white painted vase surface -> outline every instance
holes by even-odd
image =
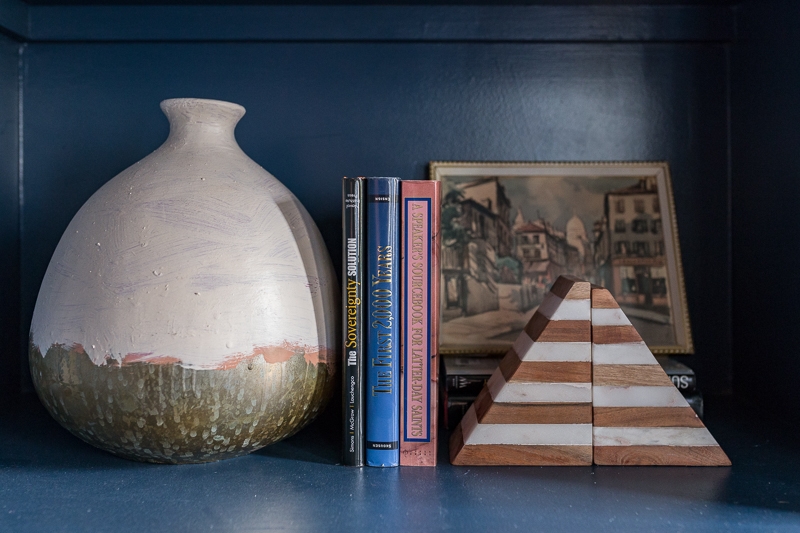
[[[247,453],[297,432],[323,408],[331,392],[337,366],[338,288],[332,264],[316,225],[292,193],[238,148],[233,128],[246,111],[240,105],[212,100],[173,99],[160,104],[170,123],[170,136],[161,147],[105,184],[79,210],[59,242],[43,281],[34,312],[30,336],[30,364],[36,390],[46,407],[63,426],[90,443],[127,458],[158,462],[204,462]]]

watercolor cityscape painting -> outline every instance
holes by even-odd
[[[669,173],[666,163],[567,164],[477,163],[436,163],[431,163],[431,178],[442,180],[441,321],[440,348],[443,353],[500,353],[508,349],[535,311],[554,280],[561,274],[572,274],[609,289],[650,348],[657,353],[692,353],[693,349],[679,251]]]

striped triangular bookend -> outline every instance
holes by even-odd
[[[594,463],[600,465],[693,465],[719,466],[730,465],[729,459],[658,363],[636,330],[607,289],[592,287],[591,299],[593,387],[593,421]]]
[[[450,442],[450,459],[454,465],[592,465],[591,302],[590,304],[590,283],[564,276],[558,278],[535,313],[452,435]]]

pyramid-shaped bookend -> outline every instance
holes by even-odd
[[[571,277],[562,276],[557,279],[553,287],[451,436],[450,459],[454,465],[591,465],[663,465],[718,466],[730,465],[729,459],[663,370],[608,290]]]
[[[450,459],[454,465],[592,465],[591,307],[590,283],[562,275],[555,283],[515,343],[454,432],[450,441]]]
[[[717,466],[730,465],[729,459],[663,370],[608,290],[593,286],[592,291],[593,428],[594,462],[599,465],[695,465]]]

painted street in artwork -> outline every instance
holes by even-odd
[[[609,289],[649,346],[675,345],[674,315],[669,296],[665,240],[655,177],[543,177],[539,176],[477,177],[448,176],[443,184],[442,239],[442,315],[441,344],[444,349],[483,348],[505,348],[511,345],[533,314],[552,283],[560,274],[572,274]]]

